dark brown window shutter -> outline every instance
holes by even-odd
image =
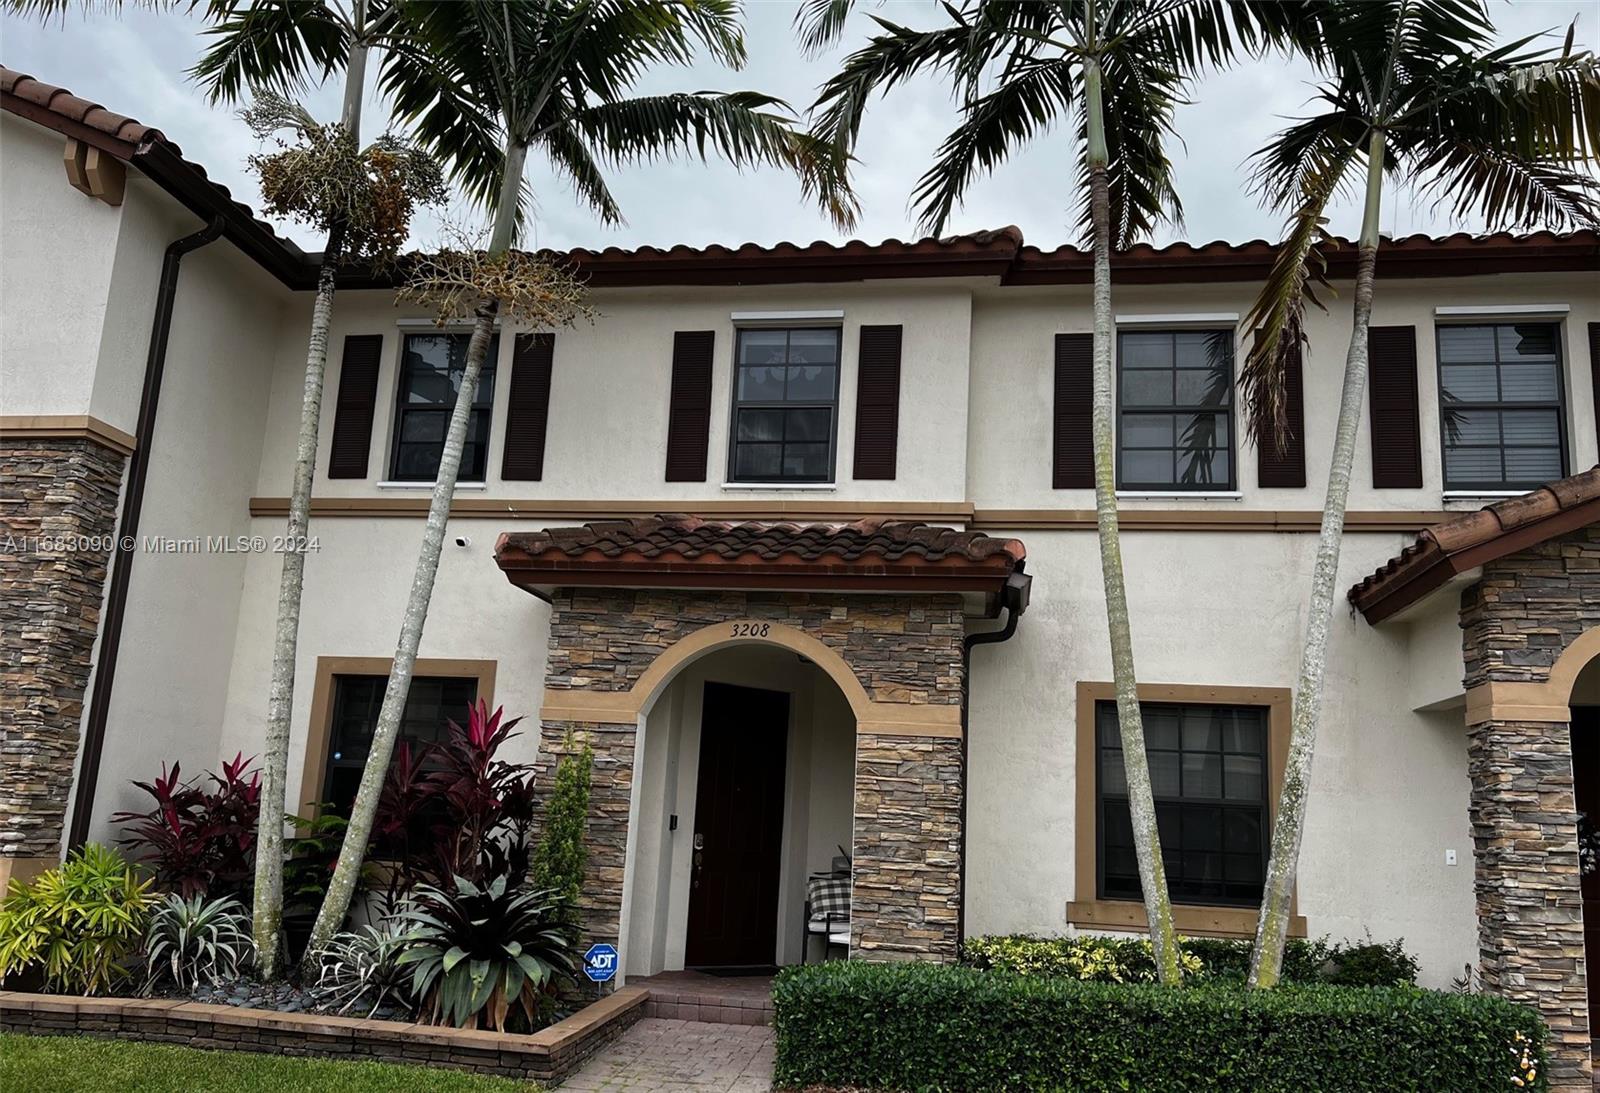
[[[1415,327],[1410,326],[1370,327],[1368,336],[1373,478],[1373,488],[1422,488],[1422,481]]]
[[[1600,323],[1589,323],[1587,328],[1590,357],[1591,378],[1597,435],[1600,435]],[[1597,451],[1597,461],[1600,461],[1600,451]]]
[[[1285,435],[1281,448],[1275,436],[1264,436],[1258,445],[1258,486],[1264,488],[1302,488],[1306,486],[1303,386],[1303,367],[1301,347],[1296,346],[1285,363]]]
[[[899,325],[861,326],[853,478],[860,480],[893,480],[896,476],[897,439],[903,326]]]
[[[1055,334],[1052,489],[1094,488],[1092,421],[1092,334],[1087,334]]]
[[[506,430],[501,477],[506,480],[539,481],[542,477],[552,370],[554,338],[553,333],[525,333],[516,336],[512,358],[512,371],[509,387]]]
[[[674,334],[665,480],[669,482],[705,482],[708,451],[714,331],[681,331]]]
[[[367,477],[369,456],[383,339],[381,334],[349,335],[345,336],[327,476],[331,479],[362,479]]]

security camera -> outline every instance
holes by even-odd
[[[454,538],[455,545],[462,548],[470,547],[471,543],[470,537],[462,535]]]

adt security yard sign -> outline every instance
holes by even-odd
[[[584,955],[584,971],[588,978],[597,984],[609,981],[616,976],[618,968],[618,952],[612,944],[598,943],[591,946]]]

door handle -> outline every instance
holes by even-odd
[[[696,832],[693,838],[693,849],[698,851],[704,849],[705,845],[704,834]]]

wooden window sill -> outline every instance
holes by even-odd
[[[1258,913],[1254,908],[1174,904],[1172,908],[1174,924],[1180,935],[1195,937],[1255,937]],[[1070,901],[1067,905],[1067,917],[1071,925],[1096,929],[1147,932],[1148,926],[1144,905],[1140,902],[1116,900]],[[1307,925],[1304,916],[1290,915],[1289,936],[1299,938],[1307,937]]]

